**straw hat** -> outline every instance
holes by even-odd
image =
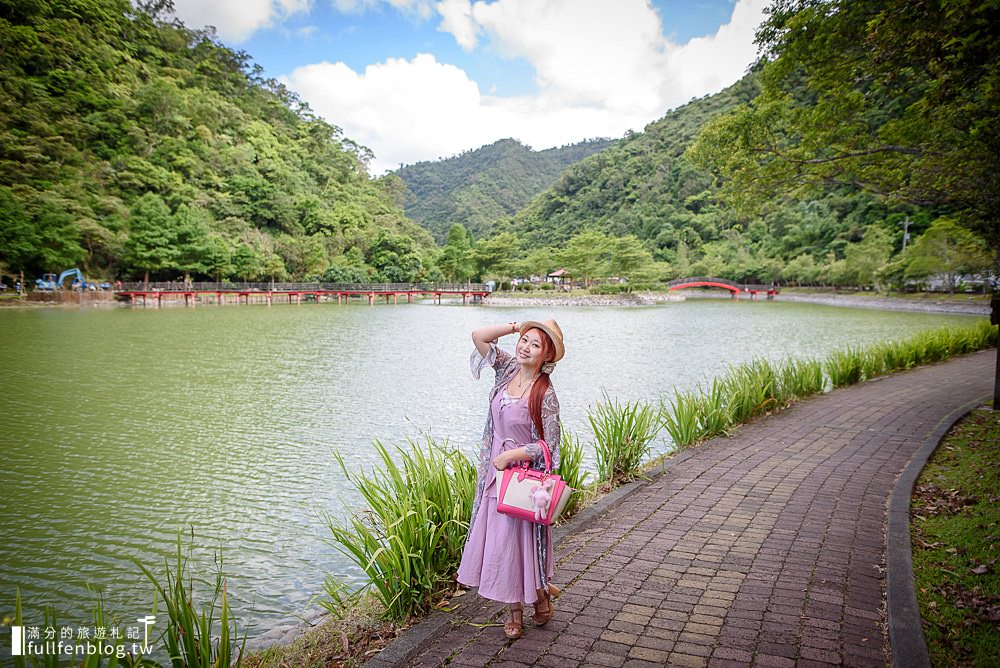
[[[553,318],[543,321],[526,321],[521,323],[519,332],[522,336],[526,330],[533,328],[537,328],[543,331],[548,335],[555,347],[555,356],[551,362],[557,362],[562,359],[565,353],[565,349],[562,330]]]

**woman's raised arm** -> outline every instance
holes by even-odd
[[[482,357],[486,357],[490,349],[489,344],[502,336],[512,334],[518,332],[518,323],[512,322],[499,325],[487,326],[476,330],[472,332],[472,338],[476,349]]]

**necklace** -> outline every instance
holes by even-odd
[[[517,389],[513,391],[516,392],[519,397],[523,396],[524,392],[534,383],[538,376],[536,373],[527,383],[522,383],[520,375],[518,375],[512,380],[510,384],[513,385],[516,381],[517,385]],[[514,394],[509,391],[508,391],[509,394]]]

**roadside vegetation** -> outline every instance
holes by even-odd
[[[917,594],[925,637],[933,666],[996,666],[997,649],[1000,645],[1000,411],[981,408],[972,412],[955,425],[934,453],[918,480],[911,501],[912,548]]]

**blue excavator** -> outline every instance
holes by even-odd
[[[58,277],[53,273],[44,274],[42,278],[36,279],[36,289],[46,291],[52,291],[63,288],[64,281],[69,277],[73,276],[73,280],[70,286],[71,289],[90,289],[92,285],[96,288],[97,284],[93,282],[89,282],[78,268],[73,268],[62,272]]]

